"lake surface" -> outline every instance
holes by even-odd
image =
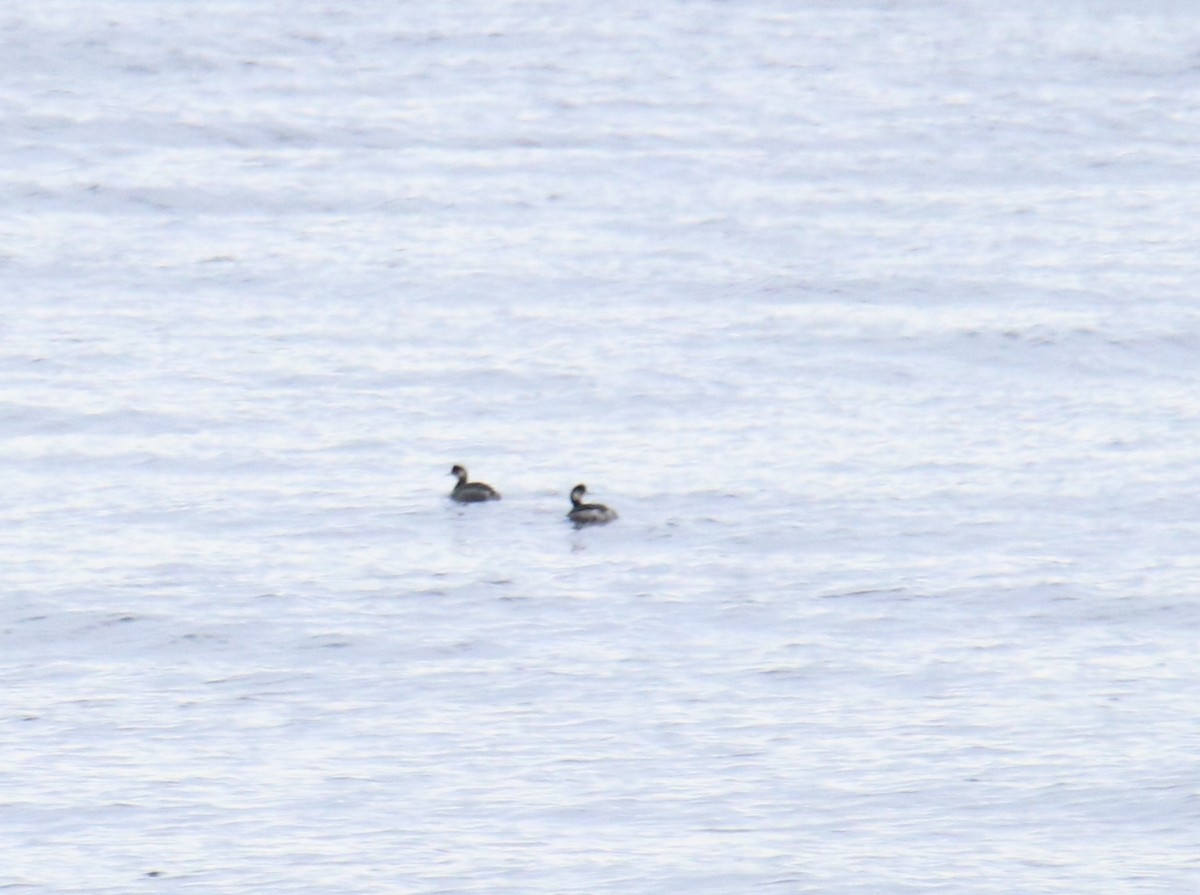
[[[0,461],[7,487],[0,539],[0,890],[18,893],[749,893],[1181,893],[1200,889],[1199,477],[1200,23],[1189,4],[1029,3],[760,2],[360,4],[18,0],[0,12]],[[621,513],[614,525],[576,531],[564,518],[574,483]],[[504,493],[502,502],[462,507],[447,500],[455,462]]]

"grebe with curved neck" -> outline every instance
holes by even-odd
[[[586,485],[580,483],[573,488],[570,495],[572,509],[567,513],[567,517],[578,527],[587,525],[606,524],[618,518],[618,513],[603,504],[593,503],[582,503],[581,499],[587,490]]]
[[[454,500],[461,503],[481,502],[501,499],[500,493],[490,486],[481,482],[467,482],[468,474],[466,468],[455,464],[449,474],[456,476],[457,482],[449,496]]]

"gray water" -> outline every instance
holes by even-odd
[[[1185,5],[1068,4],[672,2],[644,9],[630,3],[362,4],[19,0],[0,13],[0,304],[0,456],[7,488],[0,545],[0,889],[17,892],[542,893],[1181,893],[1200,888],[1197,509],[1196,147],[1200,141],[1200,25]],[[621,513],[612,526],[576,531],[563,519],[575,482]],[[447,501],[454,462],[505,493],[502,502],[461,508]]]

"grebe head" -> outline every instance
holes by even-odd
[[[456,476],[461,481],[465,481],[467,478],[467,471],[461,465],[454,465],[449,474]]]
[[[573,504],[578,504],[580,500],[587,490],[585,485],[581,483],[575,486],[572,490],[570,496]]]

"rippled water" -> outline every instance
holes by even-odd
[[[0,455],[5,477],[0,615],[0,888],[17,892],[968,893],[1188,892],[1200,886],[1197,559],[1198,318],[1196,303],[1200,26],[1185,5],[1068,4],[671,2],[646,10],[629,3],[361,4],[20,0],[0,13],[0,233]],[[576,481],[622,514],[611,527],[576,531],[562,518]],[[501,503],[458,508],[446,499],[455,462],[504,492]]]

